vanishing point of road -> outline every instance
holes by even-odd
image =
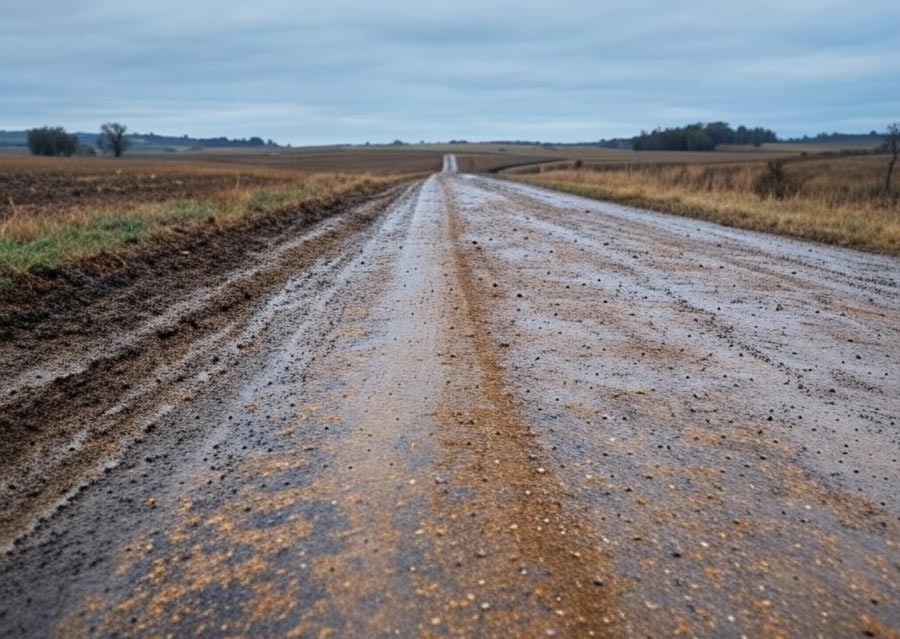
[[[0,560],[0,637],[423,637],[899,637],[900,621],[900,260],[557,194],[523,184],[455,172],[455,158],[446,158],[443,172],[404,188],[374,220],[322,249],[309,269],[294,274],[239,327],[241,338],[199,343],[183,357],[192,374],[149,375],[146,384],[175,379],[147,428],[51,510],[5,527],[9,551]],[[302,243],[349,222],[343,213],[286,242]],[[125,392],[103,415],[114,425],[129,401]]]

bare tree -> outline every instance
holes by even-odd
[[[126,135],[127,126],[117,123],[106,123],[101,126],[101,131],[97,141],[97,146],[102,150],[113,153],[115,157],[120,157],[129,146],[129,141]]]
[[[900,152],[900,122],[896,122],[888,126],[886,133],[885,148],[891,156],[886,176],[885,189],[890,193],[892,176],[893,171],[898,158],[898,152]]]

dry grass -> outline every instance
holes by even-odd
[[[790,235],[839,245],[900,254],[900,191],[895,183],[892,193],[883,192],[883,182],[886,162],[885,155],[789,160],[784,166],[789,193],[782,198],[761,194],[758,184],[768,170],[765,162],[745,162],[712,166],[692,164],[646,166],[638,165],[595,167],[583,169],[543,170],[536,174],[516,176],[521,180],[582,195],[711,220],[733,226]]]
[[[352,193],[386,187],[404,177],[395,175],[312,173],[270,167],[220,166],[194,162],[165,162],[135,159],[127,162],[112,162],[99,159],[70,160],[0,156],[0,200],[0,288],[8,287],[17,277],[40,269],[60,267],[170,233],[182,234],[196,227],[213,224],[223,228],[248,216],[270,214],[311,202],[340,199]]]
[[[585,165],[596,166],[625,166],[671,164],[716,164],[777,159],[799,158],[804,153],[818,153],[837,149],[821,147],[813,149],[809,146],[788,144],[769,144],[758,147],[747,146],[731,147],[721,147],[714,151],[635,151],[628,149],[612,149],[596,147],[582,146],[522,147],[518,152],[525,155],[542,157],[547,163],[556,162],[561,167],[570,167],[575,160],[581,160]],[[509,173],[523,173],[534,172],[535,166],[509,169]]]

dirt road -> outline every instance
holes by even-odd
[[[4,540],[12,548],[0,561],[0,635],[78,637],[897,637],[900,632],[900,369],[900,261],[716,226],[455,172],[450,158],[443,172],[396,193],[360,223],[351,211],[273,246],[229,277],[253,282],[251,269],[271,269],[266,285],[245,286],[248,307],[201,338],[184,343],[155,370],[116,359],[122,388],[110,381],[82,387],[91,397],[53,396],[68,408],[57,419],[74,438],[4,462]],[[85,345],[79,362],[43,354],[2,381],[4,402],[92,369],[95,351]],[[82,447],[95,463],[67,472]],[[137,335],[117,335],[115,344],[139,343]],[[171,337],[160,331],[159,363]],[[43,459],[42,476],[21,475]],[[208,299],[216,290],[204,288],[190,299]]]

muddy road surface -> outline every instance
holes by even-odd
[[[213,329],[180,337],[158,327],[73,342],[80,355],[48,348],[3,377],[3,402],[47,396],[34,419],[31,446],[3,459],[0,633],[3,637],[897,637],[900,632],[900,370],[900,264],[899,260],[715,226],[456,172],[449,158],[442,173],[397,190],[363,218],[352,212],[326,220],[254,257],[219,288],[244,280],[240,305],[211,304],[203,321]],[[219,294],[209,285],[171,306],[176,315]],[[141,365],[100,351],[125,348]]]

